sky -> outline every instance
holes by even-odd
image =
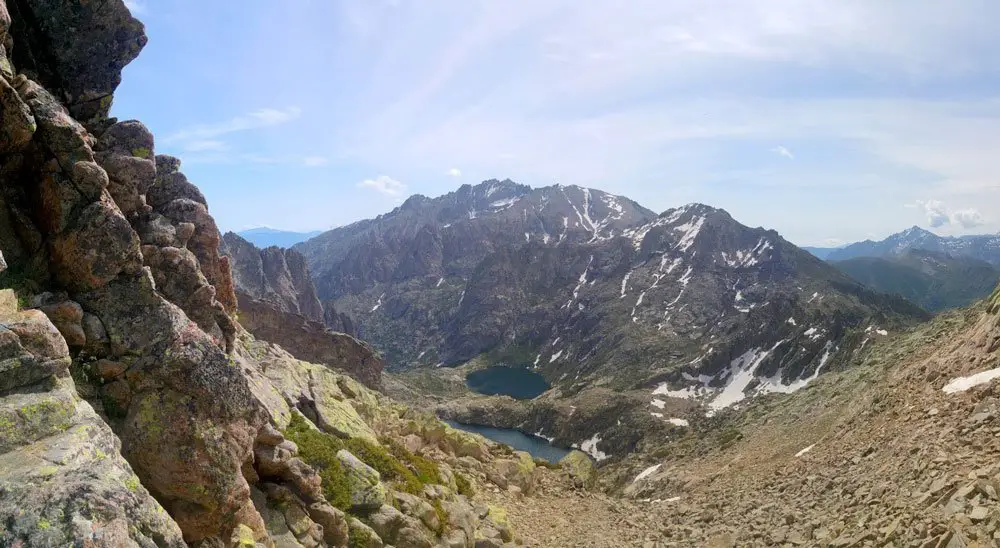
[[[456,0],[188,0],[128,0],[133,13],[146,24],[149,43],[138,59],[125,69],[112,111],[121,119],[140,119],[155,133],[157,152],[179,156],[188,178],[202,189],[221,230],[266,226],[299,231],[330,228],[390,211],[410,194],[441,195],[467,183],[502,177],[537,187],[558,183],[587,186],[630,197],[656,212],[695,201],[723,208],[744,224],[772,228],[799,245],[831,245],[888,235],[917,224],[943,235],[1000,232],[1000,32],[1000,3],[988,0]]]

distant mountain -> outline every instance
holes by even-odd
[[[805,246],[801,248],[819,258],[824,260],[828,258],[831,254],[837,251],[842,248],[814,247]]]
[[[862,257],[831,263],[836,267],[858,281],[880,292],[900,295],[928,310],[935,311],[965,306],[989,295],[1000,281],[1000,270],[987,262],[972,258],[925,250],[908,250],[903,253],[886,257]]]
[[[826,258],[832,261],[838,261],[861,257],[888,257],[901,254],[913,249],[920,249],[974,258],[1000,266],[1000,235],[974,235],[958,237],[943,237],[915,226],[902,232],[894,234],[881,241],[868,240],[856,243],[831,252]]]
[[[302,232],[285,231],[264,227],[241,231],[236,233],[244,239],[248,241],[258,248],[266,248],[272,246],[276,246],[284,248],[289,248],[298,243],[303,242],[322,233],[322,231]]]
[[[724,211],[695,203],[657,215],[626,198],[575,186],[535,188],[495,179],[433,199],[416,195],[388,214],[327,232],[295,247],[305,255],[321,298],[351,316],[361,336],[385,353],[390,369],[457,364],[484,354],[490,362],[533,367],[566,394],[597,385],[623,389],[662,386],[666,396],[709,398],[720,409],[753,394],[797,389],[822,370],[833,367],[875,334],[927,316],[921,309],[902,299],[875,294],[829,265],[782,239],[775,231],[741,225]]]

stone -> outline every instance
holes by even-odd
[[[384,545],[382,540],[374,530],[353,516],[348,519],[349,537],[352,548],[383,548]]]
[[[86,292],[102,286],[123,273],[137,273],[143,264],[139,248],[139,239],[128,222],[114,206],[103,202],[95,202],[82,210],[76,227],[55,237],[49,245],[57,278],[64,287],[76,292]]]
[[[108,355],[110,341],[99,317],[85,312],[81,321],[81,326],[84,332],[86,339],[86,344],[85,349],[90,355],[97,356]]]
[[[368,523],[384,542],[389,543],[398,548],[431,548],[434,544],[431,538],[425,532],[419,521],[404,514],[392,506],[384,504],[367,518]]]
[[[57,303],[44,305],[38,308],[47,316],[63,337],[70,348],[81,348],[86,345],[87,337],[82,325],[83,311],[79,304],[70,300],[66,300]]]
[[[394,492],[393,495],[396,505],[404,514],[419,519],[430,531],[438,531],[443,525],[434,507],[430,504],[419,497],[407,493],[399,492]]]
[[[587,488],[593,485],[596,475],[596,469],[592,460],[587,454],[577,450],[573,450],[560,460],[559,464],[578,488]]]
[[[7,524],[0,532],[0,544],[7,546],[59,546],[78,545],[84,538],[92,546],[106,548],[121,546],[157,546],[180,548],[185,546],[180,529],[138,480],[129,464],[119,455],[119,441],[88,404],[79,400],[69,379],[58,379],[40,391],[0,396],[0,425],[10,424],[8,420],[29,420],[10,429],[0,426],[0,467],[4,472],[0,482],[0,522]],[[16,438],[7,437],[7,431],[18,433]]]
[[[67,370],[70,364],[69,351],[65,341],[46,316],[38,310],[16,310],[16,298],[12,290],[0,290],[1,301],[13,302],[6,310],[0,310],[0,393],[39,382],[53,375],[59,374]]]
[[[381,482],[380,476],[377,471],[361,461],[347,450],[341,449],[337,454],[337,458],[343,467],[347,480],[350,493],[350,503],[353,511],[364,512],[375,510],[387,503],[387,492]]]
[[[0,154],[10,153],[18,150],[25,146],[32,138],[37,128],[35,120],[29,107],[21,99],[18,93],[5,77],[0,76],[0,124]]]
[[[93,364],[93,369],[103,380],[112,380],[124,374],[127,369],[127,365],[121,362],[105,359],[101,359]]]
[[[107,117],[111,104],[110,97],[120,81],[121,69],[137,56],[147,41],[142,23],[133,18],[123,2],[101,3],[68,3],[57,0],[39,0],[21,5],[18,9],[29,11],[15,16],[35,23],[30,26],[15,27],[14,41],[21,46],[15,49],[15,63],[20,63],[20,69],[38,74],[45,85],[66,99],[74,116],[84,121]],[[30,43],[36,48],[32,55],[17,56],[22,49],[27,51]],[[19,33],[29,31],[31,39]]]
[[[326,503],[318,502],[310,505],[308,511],[312,520],[323,527],[324,539],[330,546],[337,547],[347,546],[349,535],[349,527],[346,514],[342,511]]]

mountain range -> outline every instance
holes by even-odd
[[[794,390],[846,358],[873,336],[927,317],[920,308],[904,300],[875,293],[769,230],[745,227],[722,210],[695,203],[656,214],[630,200],[593,189],[559,185],[535,189],[509,181],[491,180],[432,199],[416,195],[388,214],[336,229],[294,246],[305,256],[320,298],[350,316],[360,335],[384,353],[390,370],[458,365],[478,356],[487,356],[490,363],[532,367],[568,395],[599,385],[624,390],[646,387],[691,397],[721,409],[753,394]]]
[[[861,257],[885,257],[902,254],[910,250],[917,249],[973,258],[1000,266],[1000,235],[971,235],[956,237],[942,237],[922,228],[915,226],[904,231],[893,234],[881,241],[867,240],[835,248],[809,247],[805,248],[820,258],[833,261],[839,261]]]
[[[298,243],[305,241],[322,233],[322,231],[299,232],[282,230],[265,227],[260,227],[239,231],[237,234],[257,247],[264,248],[275,246],[283,248],[289,248]]]
[[[932,312],[966,306],[989,295],[1000,280],[1000,270],[988,262],[965,256],[914,248],[883,257],[862,257],[830,262],[837,268],[869,287],[883,293],[897,294]]]

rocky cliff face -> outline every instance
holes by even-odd
[[[142,27],[120,0],[101,2],[0,0],[0,258],[0,396],[0,544],[12,546],[348,546],[472,546],[483,538],[499,546],[511,540],[509,524],[476,509],[470,488],[486,477],[484,470],[522,470],[518,458],[477,438],[450,431],[432,417],[415,415],[326,366],[299,361],[278,347],[254,340],[234,319],[238,304],[229,259],[219,253],[221,238],[203,195],[181,172],[179,159],[155,154],[155,139],[140,122],[107,118],[119,72],[147,43]],[[381,363],[364,344],[344,335],[333,344],[339,353],[322,357],[349,370],[378,372]],[[289,278],[269,267],[278,262],[260,255],[262,277],[292,288],[309,289],[302,265],[282,256]],[[303,293],[295,298],[300,311],[320,318],[321,309]]]
[[[331,298],[357,322],[359,333],[385,353],[390,368],[459,364],[484,353],[492,362],[535,368],[566,395],[598,385],[624,390],[659,387],[665,395],[702,400],[721,409],[754,394],[795,390],[823,371],[835,368],[875,334],[927,316],[903,300],[876,295],[769,230],[742,226],[723,211],[696,203],[655,216],[623,198],[576,187],[551,187],[533,190],[508,182],[488,182],[436,199],[413,197],[390,214],[327,233],[295,247],[307,256],[322,298]]]
[[[228,232],[223,237],[221,252],[231,259],[234,280],[238,292],[256,300],[266,302],[283,312],[297,314],[313,321],[324,321],[324,312],[302,255],[296,251],[274,247],[259,249],[251,243],[234,233]]]
[[[303,256],[296,251],[274,247],[260,250],[234,233],[227,233],[223,238],[222,253],[232,261],[241,324],[257,337],[279,344],[301,359],[317,363],[321,363],[347,371],[370,387],[380,386],[383,362],[368,345],[352,336],[353,326],[349,318],[340,314],[331,306],[325,310],[318,300],[312,280]]]

